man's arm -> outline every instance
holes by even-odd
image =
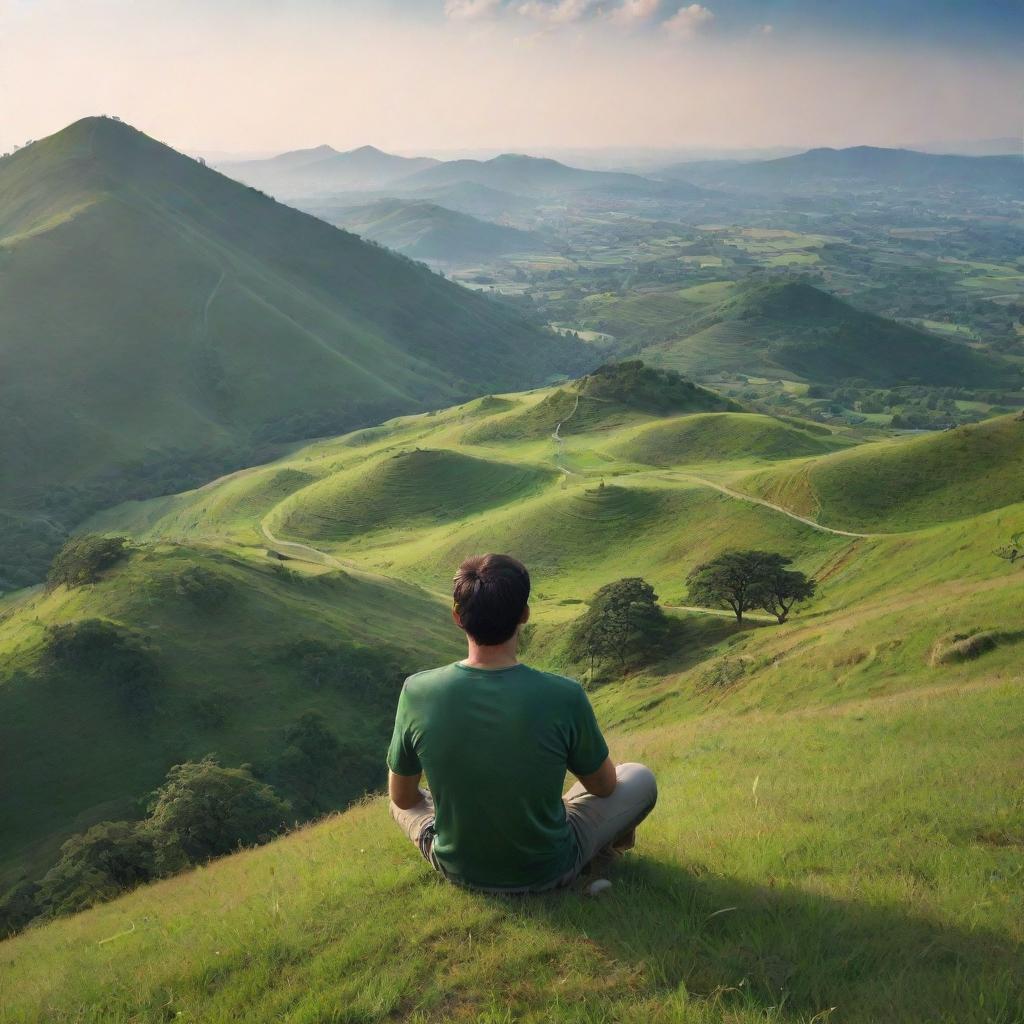
[[[617,778],[615,765],[609,755],[596,771],[587,775],[578,776],[580,782],[589,793],[598,797],[609,797],[614,791],[617,784]]]
[[[389,770],[389,798],[399,808],[403,810],[411,809],[420,803],[424,797],[419,788],[419,784],[422,777],[422,772],[411,775],[400,775]]]

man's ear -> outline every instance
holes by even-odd
[[[453,605],[452,610],[452,619],[457,627],[464,630],[464,627],[461,620],[457,607]]]
[[[519,625],[525,625],[529,621],[530,617],[530,608],[528,604],[524,609],[522,616],[519,622]]]

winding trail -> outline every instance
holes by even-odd
[[[893,535],[882,533],[863,533],[838,529],[825,526],[809,518],[798,514],[786,508],[755,496],[734,490],[724,485],[690,473],[680,472],[664,474],[672,479],[683,479],[711,488],[735,499],[758,505],[779,513],[819,531],[833,535],[854,538],[877,538]]]
[[[299,560],[343,570],[354,567],[348,566],[333,556],[310,546],[295,542],[288,542],[280,540],[271,532],[265,521],[261,521],[260,526],[261,531],[270,546],[276,549],[286,549],[284,552]]]
[[[213,302],[220,290],[226,278],[226,269],[222,268],[220,277],[209,294],[204,305],[202,317],[203,339],[207,342],[209,335],[209,313]]]

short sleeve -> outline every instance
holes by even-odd
[[[570,748],[567,761],[568,770],[578,777],[589,775],[598,770],[609,755],[608,747],[599,727],[591,704],[585,692],[580,688],[574,711],[574,720],[572,724]]]
[[[409,703],[406,689],[403,685],[398,702],[394,729],[387,757],[387,765],[395,775],[415,776],[423,770],[415,749]]]

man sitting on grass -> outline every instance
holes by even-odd
[[[489,554],[464,560],[454,579],[454,621],[467,634],[468,654],[466,660],[408,677],[401,692],[388,759],[391,814],[429,863],[448,880],[473,888],[503,892],[539,892],[570,884],[597,853],[632,848],[635,829],[657,802],[654,774],[640,763],[614,766],[587,696],[578,682],[525,666],[516,657],[519,630],[529,619],[530,576],[522,563],[506,555]],[[567,770],[580,780],[562,797]],[[430,793],[418,786],[424,771],[429,779]]]

